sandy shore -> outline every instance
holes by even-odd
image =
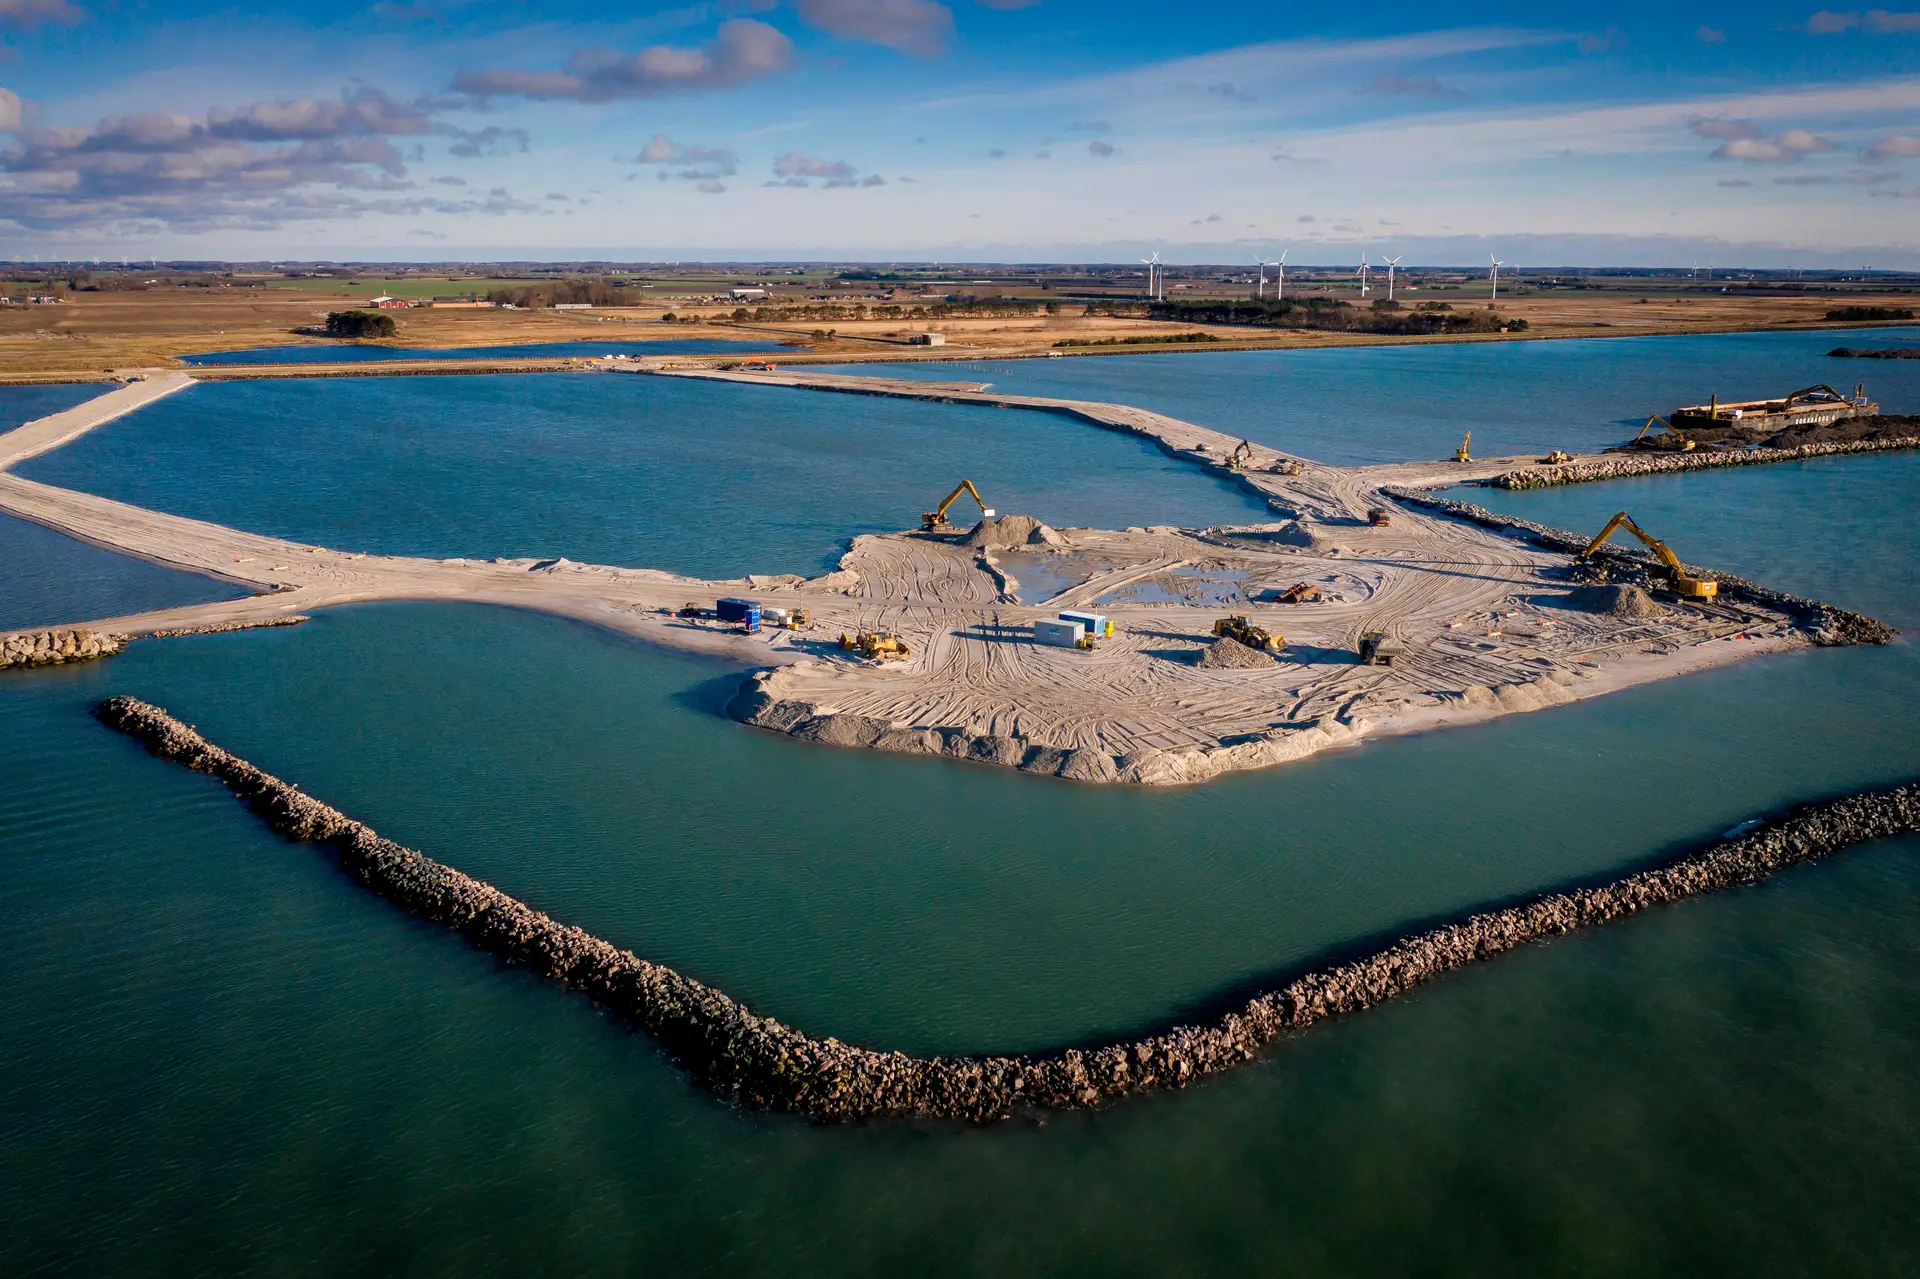
[[[1210,529],[1059,530],[1060,545],[985,549],[916,531],[856,538],[836,571],[814,579],[785,576],[716,581],[558,560],[434,560],[301,545],[39,484],[0,471],[0,510],[121,553],[255,587],[251,598],[75,623],[117,634],[274,621],[333,605],[376,600],[465,600],[553,612],[678,647],[725,655],[755,669],[734,708],[743,720],[809,741],[962,758],[1092,782],[1175,784],[1283,762],[1381,734],[1417,731],[1545,707],[1809,643],[1800,620],[1784,609],[1729,598],[1708,606],[1669,602],[1652,617],[1621,617],[1570,607],[1569,556],[1455,518],[1394,502],[1384,489],[1429,487],[1497,474],[1528,458],[1337,469],[1259,449],[1248,472],[1226,466],[1234,437],[1132,406],[992,394],[977,387],[785,372],[772,375],[684,370],[681,375],[1049,411],[1136,435],[1265,497],[1276,513],[1272,524]],[[0,437],[0,469],[189,383],[145,382]],[[749,636],[672,613],[727,593],[811,609],[811,628]],[[1247,670],[1201,666],[1214,619],[1242,612],[1289,641],[1285,654]],[[1112,617],[1117,634],[1091,651],[1038,647],[1030,624],[1067,607],[1094,608]],[[881,665],[841,652],[838,635],[858,629],[893,629],[909,642],[911,658]],[[1360,665],[1352,654],[1363,632],[1386,631],[1408,650],[1392,668]],[[1282,606],[1269,597],[1300,581],[1320,588],[1320,602]],[[1054,583],[1044,597],[1019,585],[1021,572]],[[1389,526],[1370,525],[1370,508],[1392,507]],[[1268,468],[1298,461],[1298,475]]]

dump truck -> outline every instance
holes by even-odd
[[[1375,507],[1368,510],[1368,522],[1371,527],[1385,527],[1391,525],[1391,513],[1387,508]]]
[[[1286,646],[1285,636],[1272,633],[1253,623],[1249,617],[1242,615],[1234,615],[1214,621],[1212,630],[1215,637],[1230,638],[1249,647],[1276,653]]]
[[[1320,588],[1310,583],[1300,582],[1274,595],[1275,601],[1281,603],[1309,603],[1321,601],[1323,594]]]
[[[1361,637],[1358,648],[1358,654],[1362,663],[1371,666],[1392,666],[1405,655],[1405,647],[1383,631],[1368,631]]]

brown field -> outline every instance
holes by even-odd
[[[733,323],[731,305],[690,303],[668,297],[653,305],[582,312],[428,309],[391,311],[398,326],[396,345],[454,347],[581,340],[633,341],[691,337],[753,337],[805,345],[784,361],[1041,355],[1060,342],[1206,332],[1218,339],[1204,349],[1226,349],[1525,339],[1825,327],[1827,310],[1857,300],[1843,297],[1678,296],[1653,292],[1645,303],[1627,290],[1586,292],[1528,291],[1500,299],[1501,314],[1529,321],[1525,334],[1413,338],[1200,325],[1066,313],[1031,317]],[[293,330],[322,321],[326,312],[364,302],[365,292],[308,288],[181,289],[68,294],[59,304],[0,308],[0,380],[22,381],[91,378],[113,369],[166,366],[180,355],[239,348],[317,343]],[[1878,306],[1920,308],[1920,293],[1856,299]],[[1068,354],[1132,353],[1164,347],[1131,345],[1068,348]],[[945,333],[948,345],[933,349],[909,345],[911,334],[930,329]],[[1478,299],[1454,298],[1458,310],[1483,305]],[[670,308],[677,321],[661,322]]]

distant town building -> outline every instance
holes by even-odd
[[[747,286],[730,288],[730,298],[735,301],[762,300],[768,298],[769,294],[767,289],[760,287]]]
[[[940,346],[946,344],[946,337],[943,333],[933,332],[913,334],[910,339],[910,343],[915,345]]]
[[[551,308],[555,310],[578,311],[593,309],[592,304],[586,303],[557,303]]]
[[[407,300],[387,295],[380,295],[370,300],[368,305],[380,309],[407,309],[411,304]]]
[[[457,308],[492,308],[495,304],[489,300],[455,297],[434,297],[429,304],[434,309]]]

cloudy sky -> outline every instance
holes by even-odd
[[[554,0],[256,0],[242,8],[191,0],[0,0],[0,242],[8,256],[834,258],[970,260],[1127,260],[1154,248],[1176,261],[1244,261],[1288,248],[1291,262],[1347,262],[1363,248],[1429,262],[1481,261],[1489,248],[1528,263],[1920,266],[1920,12],[1757,3],[1617,4],[1586,11],[1585,26],[1543,23],[1574,9],[1515,3],[1176,4],[1138,0],[726,0],[673,6]]]

